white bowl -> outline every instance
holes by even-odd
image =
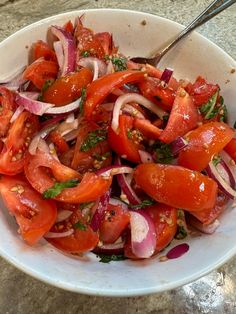
[[[221,227],[212,235],[186,239],[190,246],[189,252],[178,259],[160,263],[157,257],[143,261],[124,261],[105,264],[99,262],[95,255],[89,254],[83,258],[75,258],[71,256],[62,254],[44,241],[35,247],[31,247],[25,244],[17,234],[15,222],[8,214],[6,209],[1,202],[0,221],[1,239],[0,254],[10,262],[25,272],[45,282],[64,289],[87,294],[109,296],[131,296],[149,294],[174,288],[190,282],[206,274],[215,268],[220,266],[236,253],[236,211],[229,208],[221,218]],[[181,30],[182,26],[176,23],[153,15],[130,11],[108,9],[96,10],[80,11],[71,12],[51,17],[33,24],[19,31],[0,43],[0,77],[3,77],[23,65],[27,64],[28,50],[32,43],[39,39],[45,40],[48,27],[53,24],[62,25],[68,20],[85,13],[84,24],[97,31],[109,31],[113,33],[115,42],[119,45],[121,51],[130,56],[146,56],[175,34]],[[225,102],[228,106],[231,124],[236,118],[235,100],[236,96],[236,74],[229,73],[231,69],[236,67],[235,61],[217,46],[197,33],[193,33],[167,55],[160,64],[162,68],[168,66],[174,69],[176,78],[188,78],[193,80],[198,75],[204,76],[211,82],[217,82],[221,87]],[[142,20],[146,20],[146,25],[141,24]]]

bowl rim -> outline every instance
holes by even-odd
[[[63,282],[54,279],[54,278],[47,276],[41,272],[36,270],[31,267],[27,267],[22,263],[17,260],[17,258],[0,249],[0,255],[8,262],[20,270],[34,278],[45,283],[58,288],[69,291],[88,295],[114,297],[127,297],[148,295],[162,292],[177,288],[196,280],[203,276],[207,275],[208,273],[221,266],[236,254],[236,245],[224,255],[213,263],[193,274],[173,282],[164,283],[161,285],[154,287],[152,286],[147,288],[137,289],[133,288],[128,290],[111,288],[112,290],[107,289],[87,288],[80,286],[76,286],[63,281]],[[173,25],[184,28],[182,24],[158,15],[135,10],[104,8],[97,8],[95,9],[88,9],[74,10],[53,15],[39,20],[24,27],[19,29],[15,32],[0,42],[0,47],[17,36],[32,28],[54,20],[54,19],[73,16],[78,12],[78,15],[82,13],[102,11],[107,12],[125,12],[129,14],[138,14],[144,17],[150,16],[167,22],[173,23]],[[202,39],[206,40],[225,56],[236,68],[236,61],[226,52],[220,47],[206,37],[195,31],[192,32],[196,34]]]

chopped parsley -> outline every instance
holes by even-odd
[[[98,142],[105,140],[107,136],[107,131],[103,129],[99,129],[94,131],[88,133],[88,134],[85,140],[82,144],[80,148],[80,151],[85,152],[96,146]]]
[[[221,159],[221,157],[219,156],[214,156],[213,161],[212,159],[213,164],[215,167],[220,163]]]
[[[83,111],[83,106],[86,99],[86,89],[83,87],[81,91],[81,95],[79,107],[80,109],[80,113],[84,112]]]
[[[127,69],[127,59],[123,57],[117,57],[113,56],[111,59],[113,66],[114,64],[115,70],[116,71],[122,71]]]
[[[80,181],[77,179],[73,179],[63,182],[57,182],[50,188],[43,192],[43,196],[45,199],[49,199],[54,197],[60,194],[65,188],[69,188],[76,187],[79,183]]]
[[[84,224],[80,221],[77,222],[73,225],[74,229],[78,229],[82,231],[85,231],[87,228],[85,224]]]
[[[127,134],[128,139],[131,139],[132,137],[132,130],[130,129],[128,129]]]
[[[130,205],[129,203],[129,208],[134,209],[140,209],[147,206],[153,205],[155,202],[153,200],[145,199],[147,200],[143,200],[140,204],[134,205]]]
[[[82,51],[81,54],[81,56],[85,57],[89,57],[90,55],[90,53],[87,49],[86,51]]]
[[[38,97],[38,101],[42,101],[43,99],[43,94],[54,82],[54,80],[46,80],[43,85],[40,93]]]
[[[188,235],[188,234],[185,228],[183,228],[185,227],[181,225],[177,225],[177,231],[175,237],[176,239],[181,240],[187,237]]]
[[[214,117],[219,113],[220,107],[216,107],[218,95],[218,90],[208,101],[208,102],[200,107],[200,111],[203,115],[204,113],[204,118],[208,120],[208,119],[212,119]]]
[[[112,261],[121,261],[127,259],[124,255],[120,254],[122,255],[117,255],[113,254],[111,255],[100,254],[96,255],[100,258],[99,262],[106,263],[108,263]]]
[[[153,146],[156,152],[156,162],[164,164],[170,164],[174,158],[171,147],[171,144],[166,144],[159,141],[156,141]]]
[[[93,155],[93,158],[98,161],[103,161],[107,159],[111,155],[110,152],[107,152],[105,153],[101,155],[100,155],[96,153]]]

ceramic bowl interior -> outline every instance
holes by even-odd
[[[95,295],[118,296],[127,296],[142,295],[172,289],[199,278],[225,262],[236,253],[236,211],[230,206],[221,218],[221,227],[211,236],[204,235],[186,240],[190,246],[189,252],[178,259],[163,262],[159,262],[158,256],[144,261],[132,261],[128,260],[106,264],[100,262],[95,255],[89,254],[82,258],[62,254],[44,241],[34,247],[27,246],[17,234],[17,228],[13,218],[9,216],[5,207],[1,201],[0,221],[1,239],[0,254],[17,267],[29,274],[41,280],[58,287],[77,292]],[[0,43],[0,78],[27,64],[30,45],[38,39],[45,40],[48,35],[47,30],[50,25],[62,25],[69,19],[73,20],[84,13],[84,24],[96,31],[109,31],[113,33],[115,42],[126,56],[147,56],[181,30],[182,26],[172,21],[148,14],[138,12],[107,9],[101,10],[75,11],[51,17],[24,28]],[[209,82],[216,82],[221,86],[222,94],[229,109],[229,119],[231,124],[236,118],[236,109],[235,105],[236,93],[236,74],[229,73],[231,69],[236,67],[235,61],[217,46],[197,33],[193,33],[169,53],[160,64],[160,68],[170,67],[174,69],[174,73],[177,78],[186,78],[193,80],[199,75],[205,76]],[[176,240],[171,246],[176,245]]]

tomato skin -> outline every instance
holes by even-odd
[[[103,243],[109,244],[114,243],[121,235],[128,225],[130,220],[130,215],[128,211],[123,209],[122,206],[109,204],[104,219],[101,224],[99,229],[100,239]]]
[[[145,119],[139,119],[135,118],[134,121],[134,128],[140,131],[143,135],[149,139],[155,139],[153,140],[159,139],[160,136],[163,130],[161,129],[160,129],[151,123],[149,120]]]
[[[187,137],[188,143],[187,147],[182,150],[179,155],[178,160],[178,164],[189,169],[200,171],[206,168],[206,167],[211,160],[213,156],[219,153],[230,141],[234,135],[234,131],[227,124],[220,122],[211,122],[201,126],[189,133]]]
[[[68,151],[69,149],[69,147],[67,143],[63,137],[62,137],[60,133],[56,131],[52,131],[49,136],[50,140],[55,144],[56,148],[59,153],[64,153]]]
[[[236,138],[233,138],[224,148],[225,151],[230,155],[232,159],[236,162]]]
[[[34,134],[38,129],[39,125],[37,116],[31,114],[31,113],[24,111],[18,117],[13,123],[10,128],[7,138],[5,142],[2,150],[0,154],[0,173],[8,175],[14,175],[22,172],[24,167],[24,161],[25,155],[24,157],[25,152],[28,148],[29,142],[32,138]]]
[[[47,43],[41,40],[38,40],[34,45],[34,51],[33,49],[34,56],[34,60],[36,60],[43,57],[46,61],[47,60],[53,61],[57,63],[57,60],[55,52],[51,49]]]
[[[51,238],[46,240],[60,250],[70,253],[79,254],[87,252],[93,250],[97,246],[99,239],[98,234],[91,229],[87,224],[84,218],[83,218],[80,210],[75,210],[70,218],[65,221],[61,223],[55,225],[51,230],[53,232],[58,232],[57,228],[60,224],[60,232],[63,232],[69,229],[73,228],[75,232],[71,235],[66,237],[56,238]],[[85,229],[86,230],[82,230],[73,226],[79,221],[82,223]]]
[[[200,222],[207,225],[213,223],[215,219],[217,219],[224,210],[226,207],[227,202],[228,204],[229,199],[224,193],[219,190],[218,189],[218,193],[216,203],[214,207],[210,209],[197,212],[191,212],[191,214],[197,218]]]
[[[58,71],[58,64],[53,61],[52,61],[40,59],[34,62],[27,67],[23,74],[23,78],[30,81],[31,81],[40,91],[47,80],[55,79],[57,77]]]
[[[159,202],[176,208],[180,208],[189,211],[199,211],[211,208],[215,205],[217,192],[217,186],[216,182],[201,173],[189,170],[179,166],[156,164],[151,163],[147,164],[141,164],[137,166],[134,172],[134,179],[137,185],[147,193],[152,198]]]
[[[165,143],[169,143],[175,140],[177,137],[185,135],[188,132],[196,127],[199,120],[199,115],[196,108],[193,103],[192,99],[184,89],[180,87],[177,92],[171,112],[169,117],[167,125],[161,135],[159,139]]]
[[[81,92],[82,88],[84,88],[92,81],[93,75],[90,69],[86,68],[82,68],[79,72],[72,73],[58,79],[51,85],[49,86],[43,94],[43,98],[45,102],[52,103],[58,106],[62,106],[72,102],[81,96]]]
[[[92,119],[92,114],[95,109],[111,92],[114,88],[118,88],[127,83],[133,82],[137,82],[143,80],[145,73],[140,71],[126,70],[125,71],[121,71],[106,75],[92,82],[88,87],[86,92],[87,96],[84,106],[84,114],[85,118],[89,120]]]
[[[42,152],[38,152],[35,156],[28,154],[26,159],[24,168],[26,177],[30,183],[36,190],[42,194],[43,192],[54,185],[54,182],[50,175],[46,172],[44,168],[50,168],[56,180],[61,181],[65,181],[76,178],[81,179],[81,175],[76,171],[70,168],[63,165],[52,157],[51,155]],[[71,203],[80,203],[93,201],[97,199],[105,193],[109,188],[112,182],[112,178],[104,178],[93,173],[87,172],[83,177],[81,182],[76,187],[64,189],[55,199],[62,202]]]
[[[134,120],[134,118],[129,116],[121,115],[120,114],[119,121],[119,133],[114,132],[112,128],[110,127],[109,126],[108,133],[108,142],[112,150],[116,152],[117,154],[121,156],[125,156],[125,159],[137,163],[141,162],[140,156],[138,150],[141,149],[141,145],[137,144],[133,140],[128,138],[127,132],[133,128]]]
[[[188,92],[193,98],[194,104],[198,107],[208,102],[209,99],[219,90],[219,86],[217,85],[207,83],[205,79],[200,76],[196,79],[196,80],[194,84],[189,83],[186,89]]]
[[[157,238],[156,250],[155,253],[157,253],[164,249],[173,239],[177,231],[177,212],[176,208],[168,206],[169,205],[159,204],[155,204],[155,205],[148,207],[145,209],[153,220],[155,225],[156,232]]]
[[[16,108],[15,98],[13,93],[11,91],[4,87],[0,87],[0,105],[2,109],[1,108],[0,115],[0,138],[6,135],[10,125],[10,121],[13,114]]]
[[[94,36],[95,39],[99,41],[103,49],[105,55],[110,55],[112,52],[112,35],[108,32],[99,32],[101,33],[96,33]]]
[[[47,233],[55,222],[57,215],[57,208],[55,202],[51,200],[44,200],[41,195],[32,188],[26,180],[21,177],[15,176],[14,177],[2,176],[0,180],[0,192],[6,206],[11,214],[15,216],[20,229],[20,233],[25,241],[32,246],[34,244]],[[16,188],[18,185],[22,190],[18,192],[11,190]]]
[[[74,27],[71,21],[69,20],[63,27],[64,30],[72,35],[73,35],[74,29]]]

